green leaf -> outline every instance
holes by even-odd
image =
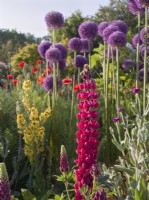
[[[38,200],[36,198],[29,190],[25,189],[21,189],[21,192],[24,200]]]
[[[116,170],[125,172],[131,176],[133,176],[135,172],[134,171],[134,170],[127,168],[119,165],[115,165],[113,166],[117,169]]]

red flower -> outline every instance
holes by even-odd
[[[51,68],[46,69],[44,71],[44,75],[49,74],[50,74],[51,70]]]
[[[33,68],[32,69],[33,74],[34,73],[38,71],[38,69],[39,68],[35,67]]]
[[[36,62],[36,66],[37,65],[41,64],[41,60],[37,60]]]
[[[14,79],[13,81],[12,79],[12,83],[15,85],[19,84],[18,83],[18,79]]]
[[[9,79],[13,79],[13,75],[12,74],[8,74],[10,75],[7,75],[8,80]]]
[[[44,82],[44,77],[40,76],[38,78],[38,84],[42,85]]]
[[[65,84],[71,84],[72,83],[72,79],[70,78],[66,78],[62,80],[62,83]]]
[[[24,68],[25,63],[26,62],[22,61],[18,64],[18,67],[22,68],[23,66]]]
[[[3,88],[6,88],[7,86],[6,82],[4,85],[3,83]]]
[[[74,86],[74,92],[77,92],[79,89],[79,84],[78,84]]]

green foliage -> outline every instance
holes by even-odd
[[[40,57],[37,48],[38,50],[38,45],[36,44],[29,44],[27,45],[21,49],[20,48],[19,52],[14,55],[11,60],[12,70],[14,71],[18,71],[22,70],[18,68],[18,66],[19,62],[23,61],[29,65],[35,66],[36,61],[42,58]]]

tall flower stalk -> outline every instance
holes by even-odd
[[[98,103],[97,101],[98,95],[96,92],[96,85],[92,78],[91,77],[88,65],[85,65],[83,73],[83,83],[79,85],[81,92],[76,96],[80,99],[80,103],[78,105],[78,109],[79,107],[80,111],[77,115],[79,122],[77,122],[77,126],[79,130],[76,132],[77,138],[77,142],[78,146],[76,151],[78,155],[77,161],[76,159],[75,162],[77,164],[78,168],[75,172],[77,181],[75,184],[75,192],[76,194],[75,199],[77,200],[84,199],[82,195],[80,189],[84,186],[88,187],[88,189],[92,189],[93,185],[93,178],[90,172],[92,167],[96,162],[97,153],[98,149],[98,143],[97,139],[99,136],[98,130],[99,128],[99,123],[95,120],[99,117],[97,111],[94,109],[98,108]]]

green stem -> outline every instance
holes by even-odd
[[[71,126],[72,116],[73,112],[74,98],[74,91],[75,79],[75,75],[73,75],[73,79],[72,92],[72,97],[71,104],[71,108],[70,121],[70,128]]]
[[[88,56],[89,60],[89,69],[91,69],[91,44],[90,46],[91,42],[89,39],[88,44],[89,52]]]
[[[146,88],[147,74],[147,37],[148,33],[147,35],[148,30],[147,32],[148,20],[148,16],[147,18],[148,13],[148,9],[149,8],[145,7],[145,44],[144,59],[144,80],[143,95],[143,113],[144,115],[146,104]]]
[[[80,68],[78,68],[78,85],[80,82]]]
[[[118,53],[118,49],[116,46],[116,55],[117,69],[117,95],[116,99],[117,105],[116,104],[118,110],[120,102],[119,95],[119,62]]]
[[[103,68],[103,76],[104,90],[104,96],[106,93],[106,77],[105,79],[106,75],[106,59],[105,52],[106,48],[106,44],[104,41],[104,55]]]
[[[106,157],[107,165],[109,165],[109,156],[110,158],[109,153],[110,139],[109,130],[109,126],[108,111],[108,87],[109,71],[109,62],[110,52],[110,48],[108,45],[108,51],[107,64],[105,70],[105,86],[106,84],[105,90],[106,94],[105,92],[105,107],[106,121],[105,120],[106,128],[107,142],[106,147],[107,145],[106,150],[107,154]]]

